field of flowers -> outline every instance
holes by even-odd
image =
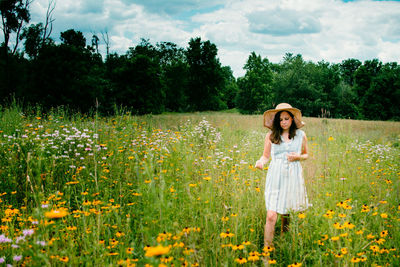
[[[308,194],[313,206],[303,213],[291,213],[290,231],[281,235],[278,220],[273,248],[263,246],[263,233],[265,220],[264,187],[267,168],[263,171],[254,168],[255,161],[261,156],[266,129],[262,127],[262,116],[246,116],[233,113],[206,113],[161,115],[140,117],[126,114],[108,118],[67,115],[59,110],[44,115],[39,112],[23,113],[17,108],[0,110],[0,264],[16,266],[76,266],[80,265],[101,266],[232,266],[236,265],[263,266],[266,259],[271,265],[286,266],[400,266],[400,123],[305,118],[305,130],[309,141],[310,158],[302,163]]]

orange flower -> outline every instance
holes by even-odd
[[[155,247],[145,247],[146,252],[145,255],[147,257],[157,256],[169,253],[170,249],[170,246],[166,247],[162,246],[163,245],[159,245]]]
[[[45,212],[44,216],[50,219],[55,219],[62,218],[68,215],[68,213],[66,209],[61,209],[57,210],[52,210],[48,212]]]

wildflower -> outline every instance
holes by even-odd
[[[378,247],[380,246],[373,245],[369,247],[371,248],[370,249],[374,252],[378,252],[380,248]]]
[[[165,257],[164,257],[160,259],[162,261],[160,262],[166,263],[170,262],[175,258],[167,256]]]
[[[388,218],[388,215],[386,213],[382,213],[380,214],[381,218],[386,219],[384,218]]]
[[[55,219],[62,218],[68,215],[68,213],[65,209],[62,209],[58,210],[52,210],[48,212],[45,212],[45,217],[49,218],[50,219]]]
[[[234,245],[233,247],[232,245],[232,250],[241,250],[245,247],[242,245]]]
[[[45,246],[46,244],[46,242],[44,241],[38,241],[35,243],[41,246]]]
[[[223,217],[222,216],[221,221],[225,222],[229,220],[229,217]]]
[[[298,216],[298,218],[303,219],[307,216],[303,213],[300,213]]]
[[[357,263],[361,261],[361,259],[357,257],[353,257],[351,260],[352,263]]]
[[[373,239],[376,237],[370,233],[370,234],[367,235],[367,239]]]
[[[259,260],[259,256],[257,255],[253,255],[248,257],[248,261],[250,261],[254,262]]]
[[[270,259],[268,263],[271,264],[276,264],[277,263],[276,260],[272,259]]]
[[[298,267],[302,266],[302,263],[298,263],[296,262],[292,264],[287,267]]]
[[[12,240],[8,238],[3,234],[1,235],[0,236],[0,243],[8,243],[12,242]]]
[[[222,232],[220,235],[221,238],[231,237],[235,235],[234,234],[229,232],[229,230],[225,232]]]
[[[362,207],[362,208],[361,212],[366,213],[364,212],[369,212],[370,210],[369,206],[364,204]]]
[[[341,253],[344,255],[348,254],[348,250],[345,246],[344,248],[341,248]]]
[[[132,254],[134,250],[134,248],[132,248],[128,247],[126,250],[127,255],[128,254]]]
[[[235,263],[236,262],[240,264],[244,264],[248,262],[247,261],[246,258],[244,258],[240,257],[240,258],[235,259]]]
[[[332,219],[330,218],[332,218],[334,213],[336,213],[332,210],[328,210],[323,216],[326,218]]]
[[[60,257],[59,259],[62,263],[63,262],[67,263],[69,260],[70,259],[66,256],[62,256],[64,257]]]
[[[22,259],[22,255],[17,255],[13,256],[13,261],[17,261],[16,262],[21,260]]]
[[[332,241],[336,241],[340,239],[340,237],[338,236],[335,236],[331,237],[331,239]]]
[[[4,263],[5,262],[5,258],[4,257],[0,257],[0,263]]]
[[[268,246],[267,246],[263,248],[263,251],[266,252],[270,252],[274,251],[274,247]]]
[[[165,247],[161,245],[159,245],[155,247],[145,247],[146,252],[145,255],[147,257],[157,256],[161,255],[168,254],[170,250],[170,246]]]
[[[25,236],[29,236],[34,234],[34,229],[25,229],[27,230],[23,230],[23,235]]]

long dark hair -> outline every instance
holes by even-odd
[[[280,117],[281,113],[285,111],[286,112],[290,115],[292,119],[292,123],[289,129],[289,139],[293,139],[295,137],[296,133],[297,126],[294,120],[294,116],[291,112],[285,110],[281,111],[280,111],[275,114],[273,123],[272,128],[272,134],[270,135],[270,139],[272,143],[276,144],[280,144],[281,142],[281,136],[283,132],[283,130],[281,126],[280,125]]]

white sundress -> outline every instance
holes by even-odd
[[[304,210],[310,206],[308,200],[302,172],[302,167],[299,161],[288,162],[287,154],[291,152],[301,153],[302,145],[302,141],[305,134],[302,130],[297,129],[295,137],[287,142],[285,142],[281,136],[281,144],[271,144],[271,161],[268,170],[266,179],[265,194],[266,209],[275,211],[280,214],[287,214],[291,211],[300,211]]]

